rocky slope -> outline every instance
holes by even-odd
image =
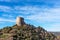
[[[23,23],[24,20],[20,17],[19,16],[16,24],[17,25],[13,25],[12,27],[7,26],[9,27],[5,27],[2,29],[0,29],[0,40],[57,40],[57,37],[53,34],[51,32],[47,32],[46,30],[39,26],[37,27],[34,26],[29,24]],[[19,24],[20,22],[20,26]],[[23,21],[22,22],[22,20],[23,20]]]
[[[11,37],[11,40],[57,40],[56,36],[53,34],[49,32],[48,32],[41,27],[39,26],[40,27],[36,27],[32,25],[26,24],[28,25],[24,25],[20,27],[19,27],[16,25],[15,25],[11,27],[6,27],[0,30],[0,38],[5,38],[7,40],[9,40]],[[10,38],[9,36],[10,34]],[[5,35],[5,36],[4,37],[4,35]],[[1,37],[1,36],[2,36],[3,37]]]

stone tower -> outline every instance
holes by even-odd
[[[24,20],[25,19],[21,17],[17,17],[16,20],[16,22],[17,26],[21,26],[25,24]]]

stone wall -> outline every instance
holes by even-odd
[[[21,26],[25,24],[24,20],[25,19],[21,17],[17,17],[16,20],[16,22],[17,26]]]

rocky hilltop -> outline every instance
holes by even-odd
[[[38,27],[32,26],[34,25],[27,24],[24,22],[24,18],[20,17],[17,17],[16,22],[16,24],[10,27],[9,26],[5,27],[2,29],[0,29],[0,40],[58,40],[56,36],[50,32],[47,32],[46,30],[39,26]]]

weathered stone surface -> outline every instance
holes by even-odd
[[[17,26],[21,26],[25,24],[24,20],[25,19],[21,17],[17,17],[16,20],[16,22]]]

